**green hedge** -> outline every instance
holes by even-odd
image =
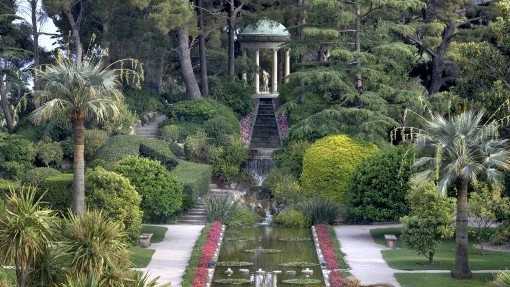
[[[51,176],[45,179],[42,184],[40,190],[45,193],[43,199],[43,201],[49,204],[50,208],[64,213],[71,208],[72,198],[72,192],[73,174],[60,174],[62,175]]]
[[[196,204],[198,197],[205,195],[208,192],[211,175],[211,168],[209,165],[201,164],[185,161],[179,161],[179,163],[175,169],[170,173],[184,186],[183,203],[183,209],[187,209],[192,207]]]
[[[408,214],[409,210],[408,203],[406,196],[410,188],[409,184],[409,180],[411,176],[411,168],[414,157],[414,153],[403,148],[393,148],[384,151],[364,161],[354,173],[351,185],[348,191],[349,213],[350,220],[363,223],[376,222],[397,222],[402,217]]]
[[[119,161],[128,156],[138,156],[138,155],[159,161],[169,169],[171,169],[175,167],[177,163],[176,157],[171,150],[169,144],[164,141],[153,139],[147,139],[142,137],[130,135],[117,135],[119,136],[114,136],[108,139],[104,145],[98,150],[96,157],[96,165],[103,165],[110,168],[115,162]]]
[[[53,168],[45,167],[42,167],[38,168],[34,168],[28,171],[24,175],[22,179],[23,184],[31,185],[35,187],[40,187],[47,177],[62,175],[61,174],[61,172]]]
[[[236,116],[232,110],[226,106],[219,103],[213,100],[207,99],[200,100],[183,101],[176,104],[170,108],[170,118],[175,119],[180,122],[189,122],[202,123],[219,115],[221,115],[231,120],[237,120]]]
[[[303,161],[303,172],[301,177],[301,181],[305,194],[312,196],[318,196],[322,198],[332,200],[338,203],[345,203],[345,195],[350,184],[353,172],[364,160],[374,154],[378,149],[375,145],[366,143],[351,138],[345,135],[335,135],[323,138],[315,142],[310,148],[306,150]]]

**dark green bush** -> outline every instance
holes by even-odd
[[[406,197],[410,187],[409,182],[411,175],[411,168],[414,158],[414,152],[405,148],[393,148],[381,152],[363,162],[356,170],[353,175],[351,184],[347,194],[348,204],[348,211],[350,220],[360,223],[381,222],[396,222],[403,216],[407,215],[409,211],[408,202]]]
[[[34,161],[36,154],[36,150],[33,143],[26,139],[22,138],[18,136],[9,136],[0,143],[0,162],[18,162],[26,164],[30,164]]]
[[[37,146],[37,157],[36,155],[37,160],[45,166],[48,167],[50,166],[57,167],[61,164],[64,156],[64,152],[62,147],[59,143],[55,142],[40,142]]]
[[[218,145],[222,145],[227,143],[231,135],[235,135],[239,136],[240,126],[238,122],[235,122],[221,115],[219,115],[211,119],[210,119],[204,123],[204,129],[207,135],[212,142],[214,144]]]
[[[250,112],[252,108],[252,88],[243,81],[227,79],[223,78],[211,78],[211,97],[220,102],[231,108],[236,113],[240,116],[244,116]]]
[[[308,200],[301,203],[296,208],[301,211],[309,221],[312,225],[319,224],[334,224],[339,215],[339,208],[337,204],[329,200],[325,200],[320,198],[313,198],[315,199]]]
[[[17,180],[21,179],[26,172],[27,170],[31,168],[31,165],[23,162],[11,161],[8,161],[4,162],[0,162],[0,176],[10,179]]]
[[[229,221],[225,222],[226,225],[230,227],[251,226],[256,224],[260,218],[256,213],[247,207],[243,206],[238,206],[234,211]]]
[[[147,139],[142,142],[140,146],[139,151],[140,156],[149,158],[160,162],[169,170],[174,169],[177,165],[177,159],[171,150],[169,145],[167,142],[159,140]]]
[[[205,132],[200,131],[195,134],[187,137],[184,147],[184,151],[187,159],[196,162],[208,163],[210,159],[210,150],[211,148],[208,142],[208,138]]]
[[[87,160],[92,160],[95,156],[99,148],[104,145],[108,138],[108,136],[107,132],[102,130],[96,129],[90,129],[85,131],[84,136],[85,134],[85,156]]]
[[[101,210],[108,218],[122,223],[131,241],[135,242],[140,233],[143,213],[140,208],[141,198],[134,188],[130,183],[128,179],[117,173],[108,171],[99,167],[87,173],[86,190],[87,188],[87,207],[90,208]]]
[[[72,194],[73,174],[59,174],[61,175],[51,176],[45,179],[41,185],[40,191],[45,193],[43,199],[43,201],[49,204],[50,208],[60,212],[65,213],[71,208]]]
[[[187,122],[202,123],[219,115],[221,115],[234,122],[236,122],[237,118],[231,109],[213,100],[207,99],[203,100],[199,100],[183,101],[176,104],[170,109],[171,117],[179,122]]]
[[[61,172],[55,169],[46,167],[41,167],[39,168],[34,168],[30,170],[27,171],[24,175],[22,179],[22,182],[27,185],[31,185],[35,187],[40,187],[48,177],[56,176],[61,175]]]
[[[183,202],[183,209],[187,209],[193,207],[197,202],[198,198],[203,196],[208,193],[211,174],[211,167],[208,165],[184,161],[180,161],[177,166],[171,173],[176,179],[179,182],[184,185]]]
[[[203,128],[201,124],[189,122],[179,122],[163,126],[160,130],[161,132],[161,136],[165,141],[183,143],[188,136],[195,134],[200,131],[203,131]]]
[[[275,223],[285,226],[290,227],[294,227],[305,228],[310,226],[310,223],[309,218],[306,217],[304,213],[298,210],[293,208],[289,208],[284,210],[277,215],[274,219]]]
[[[128,178],[142,198],[142,209],[144,213],[144,220],[151,222],[164,222],[174,215],[182,208],[182,197],[183,187],[166,169],[166,168],[157,161],[152,160],[135,156],[129,156],[116,164],[114,170]]]
[[[226,183],[231,183],[240,180],[243,172],[241,168],[242,163],[248,159],[248,150],[238,137],[231,137],[227,145],[215,147],[210,150],[210,159],[213,169],[213,175]]]
[[[295,142],[291,142],[283,149],[275,154],[276,163],[277,167],[287,171],[294,176],[298,177],[301,175],[303,167],[303,160],[306,150],[310,147],[310,143],[305,141],[299,141]]]
[[[125,101],[129,108],[135,111],[138,115],[142,115],[144,112],[159,111],[163,111],[164,107],[163,98],[157,93],[151,92],[147,90],[143,89],[142,90],[136,89],[129,89],[125,94]]]

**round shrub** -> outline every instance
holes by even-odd
[[[39,143],[37,147],[37,160],[47,167],[52,166],[56,166],[60,165],[63,159],[64,155],[64,151],[62,147],[59,143],[55,142],[49,142],[45,143]]]
[[[141,206],[143,211],[145,220],[151,222],[164,222],[182,208],[182,197],[183,189],[182,184],[178,183],[174,177],[166,170],[166,168],[157,161],[135,156],[130,156],[117,163],[113,170],[128,178],[142,198]]]
[[[40,191],[44,193],[43,201],[49,204],[50,208],[54,210],[58,211],[62,213],[66,213],[71,207],[72,198],[72,194],[73,174],[61,174],[59,175],[51,176],[46,178],[41,185]]]
[[[353,172],[364,160],[372,155],[378,150],[376,146],[372,144],[368,144],[351,138],[345,135],[335,135],[323,138],[315,142],[310,148],[306,150],[303,161],[303,172],[301,178],[302,186],[306,194],[332,200],[339,203],[345,203],[345,195],[350,184]]]
[[[35,187],[40,187],[45,180],[49,177],[61,175],[61,172],[53,168],[43,167],[39,167],[41,168],[35,168],[30,170],[25,173],[22,179],[23,183],[29,185],[31,185]]]
[[[17,180],[21,179],[22,177],[25,173],[31,166],[32,165],[26,163],[14,161],[9,161],[5,162],[0,162],[0,176],[10,179]]]
[[[8,136],[0,145],[0,161],[4,161],[9,162],[9,161],[18,162],[22,162],[26,164],[30,164],[34,161],[36,154],[36,150],[33,143],[26,139],[20,137],[14,136]]]
[[[239,122],[230,120],[223,116],[220,115],[208,120],[204,124],[204,130],[206,131],[207,135],[213,142],[215,144],[221,145],[227,143],[228,139],[230,135],[239,135],[240,129]]]
[[[121,175],[114,172],[108,171],[99,167],[87,173],[87,207],[102,210],[103,214],[112,219],[122,223],[128,235],[132,241],[135,241],[141,230],[142,216],[142,212],[140,208],[141,199],[134,187],[130,184],[129,180]]]
[[[221,115],[234,122],[238,120],[235,115],[231,109],[213,100],[208,99],[204,99],[200,100],[183,101],[176,104],[172,107],[171,112],[171,118],[175,119],[179,122],[187,122],[202,123],[206,121],[219,115]]]
[[[363,162],[354,173],[350,187],[348,191],[349,217],[351,221],[364,223],[371,222],[396,222],[403,216],[407,215],[409,211],[408,204],[406,197],[410,187],[409,182],[411,175],[411,167],[414,157],[412,153],[403,148],[392,148],[379,153]]]
[[[308,218],[300,211],[292,208],[281,211],[275,218],[274,221],[279,224],[284,226],[291,227],[306,227],[310,226],[310,222]]]

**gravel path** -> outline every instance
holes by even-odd
[[[159,243],[153,244],[150,248],[156,250],[147,268],[141,269],[140,270],[148,273],[151,278],[159,277],[158,282],[162,284],[171,283],[172,286],[180,286],[182,277],[192,252],[193,247],[201,231],[204,226],[198,225],[160,225],[168,228],[168,230],[163,241]]]

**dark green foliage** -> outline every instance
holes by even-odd
[[[20,162],[30,164],[34,161],[36,154],[36,150],[33,143],[26,139],[16,136],[8,136],[4,141],[0,142],[0,162],[10,162],[8,161]]]
[[[163,98],[159,94],[144,90],[135,89],[131,89],[126,92],[125,97],[125,101],[129,108],[135,111],[138,115],[142,115],[146,112],[164,111],[164,105]]]
[[[49,166],[58,167],[61,163],[63,159],[64,153],[62,146],[56,142],[40,142],[37,146],[37,157],[36,155],[37,160],[41,162],[44,166],[49,167]]]
[[[208,137],[212,143],[218,145],[222,145],[228,143],[229,137],[231,135],[235,135],[239,136],[239,132],[240,128],[239,123],[221,115],[215,117],[208,120],[204,123],[203,127]]]
[[[275,157],[276,161],[276,165],[281,169],[287,171],[295,177],[299,177],[302,172],[303,160],[305,152],[310,146],[310,143],[306,141],[297,141],[288,143],[281,151],[277,151]]]
[[[97,150],[105,143],[108,138],[108,134],[105,131],[97,129],[90,129],[85,131],[84,136],[85,134],[85,156],[87,160],[92,160],[96,155]]]
[[[236,117],[232,110],[225,106],[215,101],[207,99],[208,100],[203,100],[183,101],[178,103],[171,107],[170,112],[170,116],[179,122],[187,122],[202,123],[219,115],[221,115],[233,122],[237,121]]]
[[[130,183],[128,179],[116,173],[108,171],[99,167],[87,173],[86,190],[87,188],[87,204],[88,208],[101,210],[105,216],[112,220],[120,222],[123,226],[131,241],[135,242],[140,233],[143,213],[140,208],[141,198],[134,188]]]
[[[144,220],[150,222],[165,222],[179,211],[182,206],[182,197],[183,187],[166,169],[166,168],[157,161],[134,156],[130,156],[118,162],[113,169],[128,178],[142,198],[142,208],[144,215]]]
[[[303,201],[302,203],[298,204],[297,209],[300,210],[313,225],[318,224],[334,224],[339,215],[339,208],[337,204],[331,201],[318,198],[314,198],[309,200]]]
[[[230,222],[233,218],[236,211],[239,207],[239,204],[229,196],[209,196],[206,200],[206,205],[208,217],[208,222],[219,221],[223,223]]]
[[[22,179],[23,183],[27,185],[31,185],[32,186],[37,187],[41,186],[48,177],[56,176],[61,175],[61,172],[55,169],[46,167],[42,167],[40,168],[35,168],[27,171],[24,175]]]
[[[173,142],[183,143],[189,135],[193,135],[200,131],[203,131],[203,128],[201,124],[189,122],[179,122],[163,126],[160,130],[161,131],[161,135],[164,140],[172,143]]]
[[[183,185],[183,209],[187,209],[192,207],[196,204],[199,197],[203,197],[208,192],[211,175],[211,167],[208,165],[184,161],[179,161],[179,163],[175,169],[171,173],[176,179],[179,182]]]
[[[396,222],[403,216],[407,215],[409,211],[408,203],[406,197],[409,190],[409,180],[411,176],[411,168],[414,158],[413,151],[405,148],[393,148],[383,151],[364,161],[357,169],[353,175],[352,181],[347,193],[349,216],[350,220],[357,222]]]
[[[9,161],[5,162],[1,162],[0,165],[0,175],[9,179],[19,180],[31,166],[26,164],[26,163],[14,161]]]
[[[210,159],[213,170],[213,175],[226,183],[232,183],[241,178],[242,174],[241,164],[248,159],[248,148],[241,142],[239,138],[231,138],[226,146],[217,146],[210,150]]]
[[[149,158],[158,161],[162,164],[169,170],[174,169],[177,165],[177,161],[176,157],[171,150],[169,145],[167,142],[159,140],[144,140],[140,146],[139,151],[140,156]]]
[[[43,201],[49,204],[50,208],[54,210],[58,211],[64,214],[71,208],[72,196],[72,190],[73,174],[60,174],[62,175],[51,176],[45,179],[41,186],[40,191],[44,193]]]
[[[252,88],[243,81],[234,80],[226,78],[214,78],[211,82],[211,97],[216,100],[231,108],[235,113],[241,117],[247,114],[251,111],[252,107]]]

